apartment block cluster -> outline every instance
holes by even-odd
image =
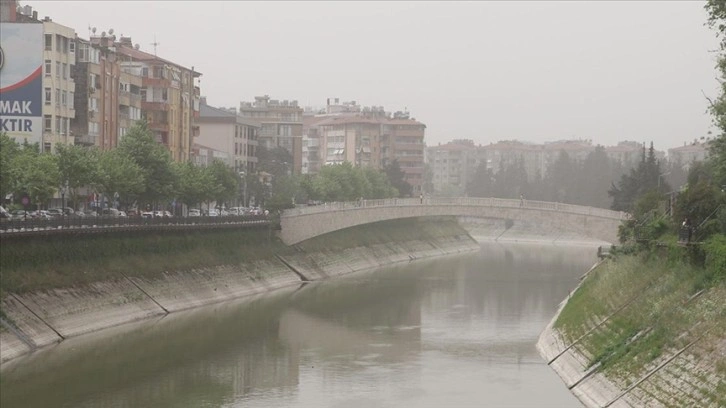
[[[472,140],[460,139],[443,144],[427,147],[425,151],[425,160],[432,172],[434,190],[440,192],[449,189],[463,191],[472,179],[478,167],[484,165],[495,174],[504,166],[519,162],[523,165],[531,182],[538,175],[544,178],[550,166],[558,159],[561,152],[566,152],[571,160],[583,162],[590,153],[596,149],[591,140],[564,140],[541,144],[526,143],[519,141],[502,141],[485,145],[476,145]],[[708,141],[695,140],[680,147],[668,149],[667,154],[662,151],[656,151],[656,157],[660,160],[666,159],[670,162],[677,163],[686,170],[694,161],[703,161],[708,155]],[[635,167],[642,158],[644,144],[631,141],[623,141],[614,146],[603,146],[604,152],[610,159],[626,168]]]
[[[324,165],[349,161],[354,165],[382,168],[396,159],[415,192],[421,192],[424,169],[424,125],[403,112],[389,113],[379,106],[362,107],[353,102],[340,104],[337,99],[328,100],[324,109],[302,109],[295,100],[275,100],[266,95],[255,97],[254,102],[241,102],[238,108],[214,107],[201,95],[199,81],[202,74],[194,68],[159,57],[155,51],[144,50],[128,36],[117,35],[112,28],[104,31],[89,27],[88,38],[82,38],[74,29],[55,22],[49,16],[39,19],[38,12],[28,6],[20,7],[15,0],[0,0],[0,37],[3,50],[0,54],[0,130],[20,142],[38,143],[43,151],[54,152],[58,143],[92,146],[105,150],[114,149],[137,120],[146,120],[158,143],[166,146],[175,161],[191,161],[204,165],[215,159],[222,160],[241,173],[257,171],[259,145],[269,149],[281,147],[291,153],[290,174],[316,173]]]

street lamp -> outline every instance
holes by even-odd
[[[247,184],[246,175],[245,171],[240,171],[239,174],[242,179],[243,183],[243,201],[242,206],[245,207],[247,206]]]
[[[62,201],[61,210],[61,216],[62,222],[64,225],[65,213],[65,195],[67,188],[68,184],[67,180],[64,185],[62,185],[60,189]]]

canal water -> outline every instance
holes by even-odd
[[[559,302],[577,285],[579,277],[597,260],[595,247],[485,243],[477,253],[414,262],[277,291],[270,294],[182,312],[73,339],[6,364],[0,374],[0,407],[465,407],[582,407],[535,351],[536,338],[555,313]]]

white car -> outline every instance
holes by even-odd
[[[201,216],[201,212],[200,209],[190,209],[188,213],[188,216],[191,217],[197,217]]]
[[[216,217],[220,215],[218,211],[215,209],[209,209],[208,214],[208,216],[212,217]]]

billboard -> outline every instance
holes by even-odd
[[[1,23],[0,28],[0,132],[4,132],[19,142],[40,143],[42,139],[42,104],[43,38],[43,24]]]

